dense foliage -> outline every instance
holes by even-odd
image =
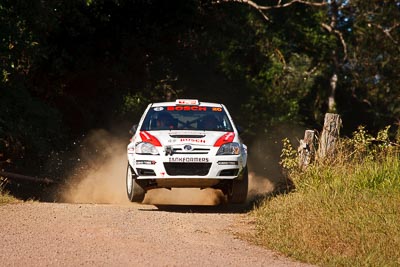
[[[313,127],[321,123],[324,112],[333,111],[342,115],[346,131],[350,132],[363,123],[372,131],[397,122],[400,117],[399,69],[400,64],[399,41],[399,0],[372,1],[367,4],[362,1],[321,1],[324,5],[315,5],[296,3],[283,8],[273,8],[265,11],[269,21],[256,9],[238,1],[184,0],[165,1],[159,0],[31,0],[3,0],[0,4],[0,72],[0,168],[28,168],[44,166],[49,154],[53,151],[67,150],[74,139],[94,128],[114,129],[120,127],[123,132],[137,119],[148,102],[181,98],[195,98],[226,103],[246,131],[244,137],[250,143],[259,132],[271,134],[273,128],[287,123]],[[292,1],[259,1],[270,5]],[[337,78],[336,91],[332,90],[332,77]],[[329,104],[331,93],[335,99],[333,108]]]

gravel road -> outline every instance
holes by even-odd
[[[130,266],[273,266],[307,266],[293,261],[243,240],[240,236],[251,231],[251,223],[248,216],[237,209],[224,206],[162,206],[131,204],[77,204],[55,203],[28,202],[17,204],[0,205],[0,224],[2,228],[0,234],[0,266],[7,266]]]

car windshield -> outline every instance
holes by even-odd
[[[226,113],[222,107],[189,106],[167,106],[161,107],[159,106],[150,108],[141,127],[141,131],[171,130],[196,130],[217,131],[230,132],[234,130]]]

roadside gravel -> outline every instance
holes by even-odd
[[[128,204],[75,204],[32,202],[28,203],[0,205],[0,223],[1,227],[0,238],[0,266],[110,266],[258,266],[307,266],[303,264],[294,262],[266,249],[254,245],[240,239],[238,234],[249,230],[250,223],[246,215],[228,207],[190,206],[163,206]]]

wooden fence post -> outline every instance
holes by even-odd
[[[316,145],[315,136],[315,131],[313,130],[306,130],[304,135],[304,139],[300,140],[300,145],[298,149],[299,155],[299,165],[300,169],[302,169],[306,168],[309,164],[313,162],[315,158]]]
[[[339,115],[331,113],[326,113],[324,123],[323,130],[319,140],[318,157],[321,160],[334,154],[335,150],[336,143],[339,137],[340,129],[342,125],[342,121]]]

